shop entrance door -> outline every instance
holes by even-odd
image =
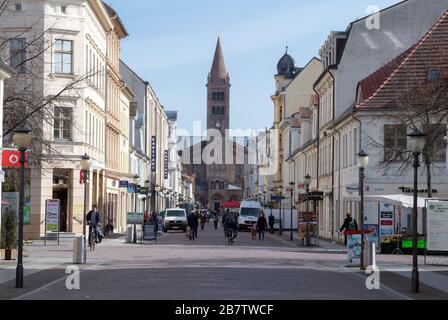
[[[53,199],[59,199],[60,201],[60,232],[68,232],[68,224],[67,226],[68,218],[68,188],[59,188],[57,189],[53,189]]]

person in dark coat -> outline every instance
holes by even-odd
[[[100,221],[100,215],[97,209],[97,205],[92,205],[92,210],[88,212],[88,213],[86,217],[86,221],[89,228],[94,228],[95,235],[96,239],[97,244],[98,243],[102,241],[102,235],[98,227],[99,227]]]
[[[274,232],[275,217],[273,215],[271,211],[271,215],[270,213],[268,220],[269,218],[269,223],[270,233],[273,234]]]
[[[358,230],[358,226],[357,221],[353,218],[352,218],[350,213],[347,213],[343,224],[340,229],[340,232],[347,231],[354,231]],[[344,234],[344,244],[347,245],[347,235]]]
[[[198,218],[196,214],[192,211],[188,216],[187,221],[187,223],[191,230],[190,236],[190,240],[195,240],[197,237],[198,222]]]
[[[265,218],[263,213],[261,213],[258,219],[257,224],[257,228],[259,239],[260,240],[264,240],[264,235],[265,231],[267,228],[268,227],[267,224],[266,218]]]

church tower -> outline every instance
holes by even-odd
[[[225,65],[223,53],[221,46],[220,38],[218,38],[212,66],[208,76],[207,87],[207,129],[216,129],[220,131],[223,136],[223,138],[227,128],[229,130],[230,108],[229,102],[230,100],[230,79]]]

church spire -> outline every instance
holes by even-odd
[[[210,76],[212,80],[226,80],[228,76],[227,70],[225,65],[224,58],[221,46],[220,37],[218,37],[217,43],[216,47],[213,61],[210,73]]]

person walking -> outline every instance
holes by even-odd
[[[340,229],[340,232],[347,231],[354,231],[358,230],[358,225],[356,219],[352,218],[350,213],[347,213],[343,224]],[[347,245],[347,236],[348,235],[344,234],[344,244]]]
[[[206,218],[205,211],[202,211],[200,215],[200,221],[201,231],[203,231],[205,226]]]
[[[275,217],[273,216],[272,212],[271,212],[268,218],[269,222],[269,226],[270,232],[272,235],[274,232]]]
[[[188,216],[187,221],[188,226],[190,229],[190,235],[189,239],[191,240],[195,240],[197,237],[198,220],[196,215],[192,210],[191,212]]]
[[[219,219],[218,214],[216,211],[214,214],[214,227],[216,231],[218,229],[218,225]]]
[[[267,228],[267,222],[265,216],[264,218],[264,213],[260,213],[260,215],[257,222],[257,228],[259,239],[260,240],[264,240],[264,235],[265,231]]]

